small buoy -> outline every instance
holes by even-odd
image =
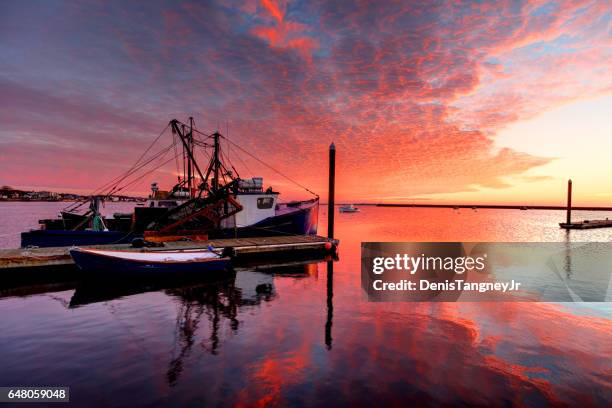
[[[330,242],[326,242],[324,246],[327,251],[328,249],[328,251],[332,249],[332,243]]]

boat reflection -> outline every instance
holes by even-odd
[[[270,264],[245,266],[204,279],[191,276],[170,279],[142,282],[132,281],[119,284],[115,281],[111,283],[89,280],[79,283],[69,303],[68,308],[76,308],[96,303],[109,301],[146,292],[161,291],[176,300],[179,306],[176,318],[172,357],[168,364],[166,379],[169,386],[176,386],[184,369],[186,360],[195,349],[214,355],[220,354],[223,333],[237,335],[241,323],[238,317],[240,309],[257,306],[265,302],[272,302],[277,296],[274,281],[276,276],[289,277],[296,279],[318,278],[318,264],[326,259],[312,260],[278,264]],[[331,291],[332,287],[330,270],[333,275],[333,260],[328,260],[328,271],[327,322],[325,328],[325,341],[327,348],[331,349],[331,321],[333,310]],[[229,327],[229,332],[222,328]]]
[[[107,280],[97,277],[83,280],[78,283],[70,302],[70,307],[73,308],[99,302],[103,302],[147,292],[163,291],[169,295],[179,296],[184,292],[187,298],[194,298],[190,294],[194,288],[201,288],[203,292],[210,291],[224,295],[233,287],[237,287],[240,297],[230,297],[239,306],[257,304],[262,300],[271,300],[274,294],[273,285],[273,279],[274,275],[297,278],[318,277],[318,263],[332,259],[327,257],[310,259],[292,262],[276,263],[270,262],[257,264],[253,263],[235,268],[229,271],[221,271],[217,273],[208,273],[204,276],[192,273],[185,273],[154,277],[148,277],[144,279],[133,278],[120,280]],[[208,297],[198,299],[207,304]]]

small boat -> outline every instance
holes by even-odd
[[[339,209],[340,212],[346,213],[350,213],[359,212],[360,210],[352,204],[349,205],[341,206]]]
[[[126,273],[191,272],[209,272],[226,270],[230,265],[230,257],[223,256],[209,249],[162,251],[153,251],[149,252],[122,250],[105,250],[74,247],[70,250],[70,254],[77,266],[83,270],[113,273],[118,272]]]

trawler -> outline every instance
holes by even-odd
[[[185,124],[175,119],[171,120],[161,134],[130,169],[95,192],[88,202],[77,202],[62,211],[57,218],[40,220],[40,228],[21,233],[21,247],[40,247],[129,243],[134,241],[161,242],[175,240],[202,240],[216,238],[249,237],[283,235],[314,235],[317,231],[319,196],[255,157],[245,149],[220,133],[206,134],[196,129],[193,118],[189,118],[189,123]],[[114,194],[128,187],[172,160],[176,161],[178,181],[169,191],[161,191],[157,183],[152,184],[151,193],[144,205],[138,205],[129,213],[115,213],[111,218],[101,214],[100,205]],[[279,202],[279,193],[270,186],[266,188],[262,177],[241,178],[229,156],[222,148],[222,141],[235,152],[242,152],[301,187],[314,197],[306,200],[283,203]],[[169,128],[172,134],[172,143],[158,152],[151,153],[153,147]],[[202,169],[196,159],[198,150],[209,157],[208,165]],[[175,152],[169,159],[165,160],[169,152]]]

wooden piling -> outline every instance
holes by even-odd
[[[572,198],[572,180],[570,179],[568,180],[567,197],[567,210],[566,208],[567,214],[567,218],[566,222],[567,224],[571,224],[571,210],[572,202],[571,204]]]
[[[328,238],[333,239],[334,233],[334,226],[335,204],[335,157],[336,151],[334,143],[332,142],[329,148],[329,176],[328,199]]]

